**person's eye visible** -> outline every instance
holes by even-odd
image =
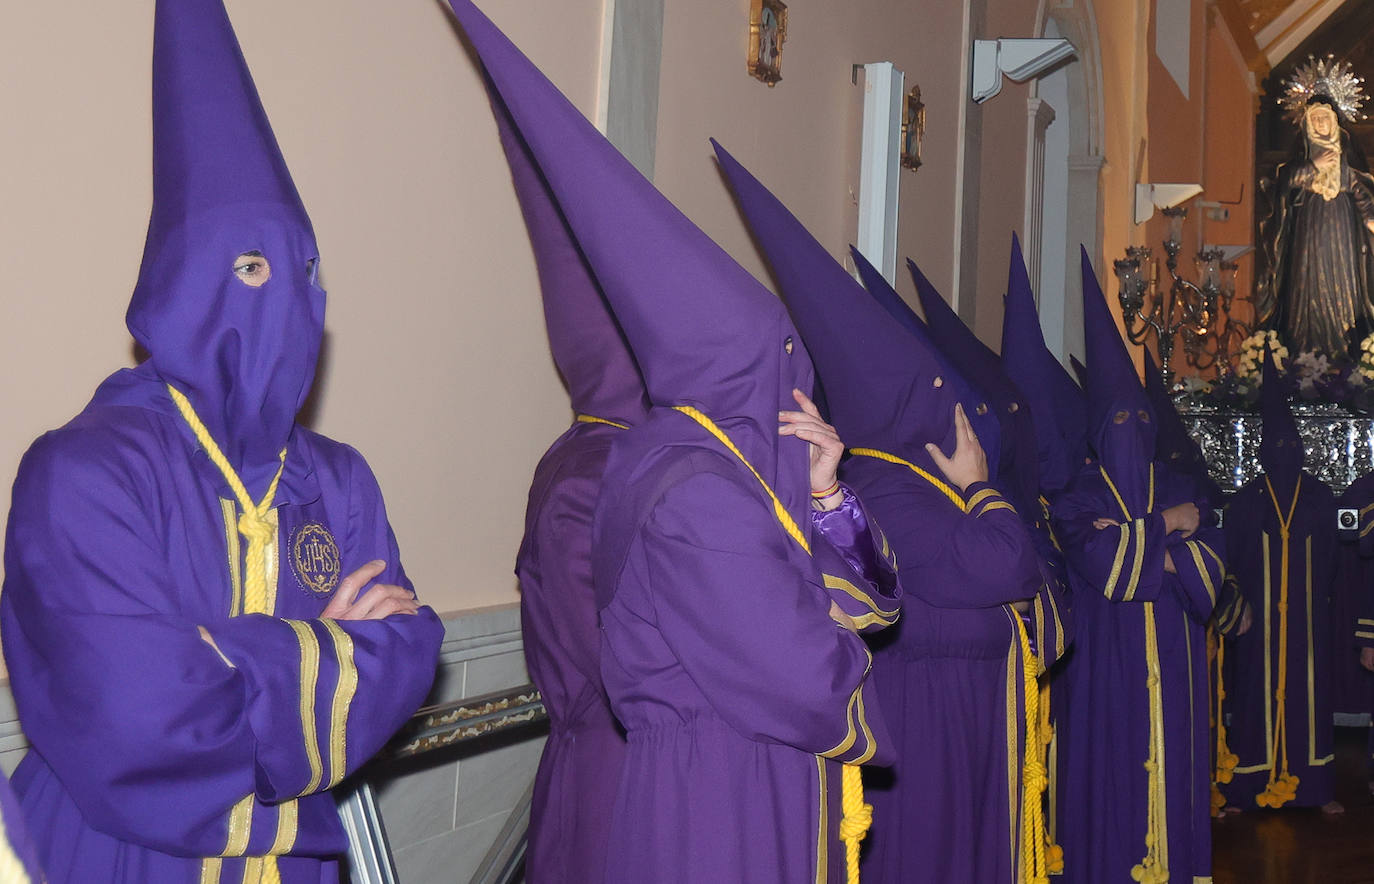
[[[233,262],[233,272],[240,280],[251,287],[260,287],[270,278],[271,272],[269,263],[259,251],[249,251],[239,255]]]

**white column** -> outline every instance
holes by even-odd
[[[901,134],[903,108],[904,74],[890,62],[864,64],[864,104],[861,155],[857,248],[882,273],[889,283],[895,283],[897,244]]]

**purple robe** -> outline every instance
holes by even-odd
[[[971,511],[963,512],[946,495],[907,467],[868,457],[854,457],[845,463],[844,475],[887,530],[907,587],[902,622],[874,640],[874,675],[882,708],[899,753],[890,773],[876,770],[867,779],[876,822],[864,858],[864,880],[891,882],[914,880],[1010,882],[1019,880],[1022,753],[1025,739],[1022,653],[1015,613],[1006,603],[1034,597],[1041,586],[1039,564],[1021,518],[991,486],[981,483],[966,488],[965,499],[978,501]]]
[[[1161,464],[1153,465],[1149,506],[1125,514],[1097,462],[1085,467],[1055,503],[1055,515],[1069,568],[1074,603],[1075,645],[1061,680],[1065,713],[1056,730],[1060,748],[1057,828],[1065,854],[1065,883],[1130,882],[1132,869],[1146,856],[1152,788],[1163,787],[1163,810],[1155,822],[1169,873],[1181,880],[1210,876],[1210,778],[1205,625],[1211,616],[1223,580],[1221,530],[1209,526],[1204,502],[1202,527],[1190,537],[1164,533],[1163,509],[1197,498],[1193,481],[1173,475]],[[1154,775],[1145,769],[1152,733],[1163,739],[1162,771]],[[1102,530],[1092,527],[1098,517],[1122,523]],[[1164,571],[1166,549],[1178,573]]]
[[[871,611],[894,610],[898,601],[891,552],[881,534],[863,532],[855,552],[878,565],[875,582],[855,573],[821,531],[809,530],[812,558],[781,530],[758,482],[721,447],[672,443],[692,426],[683,415],[655,410],[648,422],[616,439],[598,512],[598,543],[624,554],[610,556],[612,581],[598,580],[604,638],[601,670],[616,713],[627,729],[628,750],[613,819],[606,881],[821,882],[842,881],[844,851],[837,834],[840,817],[840,762],[885,763],[892,752],[868,675],[872,660],[860,637],[829,620],[828,605],[846,598]]]
[[[369,621],[318,620],[342,576],[377,558],[389,563],[378,581],[409,587],[373,474],[355,450],[299,427],[291,436],[275,509],[278,525],[274,615],[242,615],[242,551],[231,494],[172,406],[161,381],[147,364],[112,375],[78,418],[37,440],[21,462],[9,518],[0,617],[5,654],[21,722],[33,747],[12,778],[51,881],[143,883],[201,881],[202,857],[264,854],[275,845],[288,847],[278,862],[284,883],[337,880],[337,858],[348,846],[329,789],[369,759],[421,703],[433,679],[443,628],[432,610]],[[242,878],[244,858],[223,858],[222,881]],[[197,626],[206,628],[216,646],[201,640]]]
[[[592,518],[612,440],[622,430],[601,423],[577,423],[555,442],[537,467],[530,493],[526,533],[515,568],[521,583],[521,621],[526,664],[550,714],[550,731],[535,778],[526,868],[532,881],[599,882],[603,876],[613,802],[625,749],[624,735],[611,711],[600,676],[600,636],[591,571],[591,534]]]
[[[1283,743],[1275,740],[1278,711],[1277,693],[1281,675],[1286,680],[1283,719],[1289,772],[1298,778],[1296,798],[1284,806],[1319,806],[1332,800],[1333,727],[1330,700],[1331,598],[1339,557],[1334,498],[1329,489],[1312,475],[1302,473],[1288,531],[1286,581],[1282,569],[1285,557],[1281,525],[1294,503],[1293,484],[1274,483],[1280,514],[1261,475],[1234,494],[1225,519],[1228,568],[1253,612],[1253,627],[1244,635],[1227,639],[1226,662],[1234,667],[1226,684],[1229,746],[1239,759],[1232,782],[1222,787],[1228,802],[1246,809],[1256,808],[1255,798],[1265,791],[1276,757],[1281,767]],[[1280,608],[1287,583],[1286,625]]]
[[[521,590],[521,620],[526,665],[550,715],[550,730],[534,781],[525,867],[530,880],[546,884],[598,882],[603,878],[612,810],[625,747],[623,732],[612,713],[600,677],[600,635],[590,559],[593,515],[612,439],[627,426],[640,422],[648,408],[639,372],[594,278],[534,160],[497,95],[492,95],[492,107],[535,254],[550,348],[577,416],[572,426],[554,441],[536,468],[529,493],[524,537],[515,562]]]
[[[112,374],[77,418],[35,441],[19,466],[8,525],[0,629],[20,721],[33,747],[13,779],[51,882],[235,882],[275,861],[284,884],[335,881],[346,840],[330,789],[369,759],[422,702],[433,680],[443,628],[432,609],[375,620],[321,619],[343,576],[376,559],[386,560],[377,581],[410,589],[376,481],[359,453],[295,424],[310,389],[323,332],[325,302],[312,227],[279,151],[221,0],[159,0],[155,14],[153,73],[153,203],[143,261],[127,315],[128,328],[150,356],[141,367]],[[169,385],[184,396],[204,430],[202,443],[172,401]],[[213,446],[247,491],[241,496],[205,452]],[[249,543],[262,550],[263,599],[250,590],[262,574]],[[280,483],[264,515],[256,515],[279,470]]]
[[[1356,479],[1337,500],[1337,507],[1358,510],[1355,528],[1337,531],[1341,542],[1336,582],[1333,590],[1331,659],[1333,713],[1368,714],[1374,712],[1374,675],[1360,665],[1361,649],[1374,646],[1374,472]]]

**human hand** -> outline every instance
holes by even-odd
[[[1097,530],[1105,530],[1106,528],[1119,526],[1121,522],[1107,518],[1099,518],[1094,520],[1093,527]]]
[[[1166,549],[1164,556],[1164,570],[1168,573],[1172,573],[1177,574],[1176,566],[1169,551]]]
[[[953,457],[946,457],[936,444],[928,442],[925,446],[936,466],[948,481],[955,485],[961,492],[969,486],[978,482],[987,482],[989,473],[985,453],[960,404],[956,404],[954,412],[956,447]]]
[[[1360,662],[1361,666],[1367,670],[1374,672],[1374,647],[1365,647],[1361,649]]]
[[[1196,505],[1190,501],[1170,507],[1163,511],[1166,534],[1181,530],[1183,538],[1190,536],[1198,529],[1200,522],[1200,514]]]
[[[858,626],[856,622],[840,608],[836,602],[832,600],[830,604],[829,615],[837,624],[853,632],[858,632]]]
[[[386,564],[383,560],[375,560],[357,569],[342,580],[334,596],[320,616],[324,619],[345,620],[378,620],[397,613],[415,614],[419,606],[412,592],[400,586],[378,583],[374,584],[358,598],[360,590],[384,571]]]
[[[844,444],[835,429],[822,419],[816,406],[800,389],[793,389],[793,396],[802,411],[780,411],[778,417],[780,422],[779,435],[794,435],[810,444],[810,486],[814,493],[835,487],[837,482],[837,470],[844,451]],[[837,488],[834,493],[816,502],[822,510],[834,509],[844,500],[841,493]]]
[[[1249,604],[1244,604],[1244,608],[1241,619],[1235,630],[1234,635],[1238,637],[1245,634],[1250,629],[1253,624],[1253,610]],[[1371,664],[1374,664],[1374,654],[1371,657]],[[1368,666],[1374,671],[1374,665]],[[1367,649],[1374,653],[1374,648]]]

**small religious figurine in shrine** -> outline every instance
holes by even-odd
[[[1268,269],[1257,286],[1255,311],[1263,327],[1274,328],[1294,350],[1345,354],[1352,343],[1352,331],[1361,336],[1369,332],[1369,320],[1374,314],[1370,288],[1374,288],[1374,268],[1370,252],[1370,232],[1374,230],[1374,178],[1367,172],[1364,158],[1342,124],[1365,118],[1360,109],[1365,100],[1361,79],[1352,73],[1349,65],[1327,57],[1299,67],[1279,101],[1300,132],[1288,162],[1279,167],[1273,193],[1274,210],[1261,229]]]

